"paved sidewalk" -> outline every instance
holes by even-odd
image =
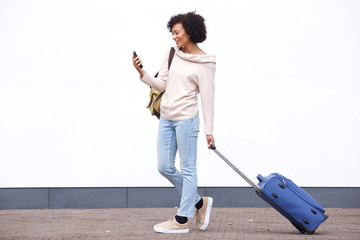
[[[125,208],[123,209],[88,209],[26,210],[0,210],[0,240],[21,240],[62,239],[71,240],[76,239],[99,240],[122,239],[126,240],[137,239],[149,240],[154,239],[235,239],[257,240],[304,239],[329,240],[333,239],[360,240],[360,209],[326,209],[326,213],[331,217],[319,227],[314,235],[301,234],[281,215],[271,208],[213,208],[210,224],[206,231],[200,231],[195,228],[195,221],[191,220],[190,234],[162,234],[153,232],[153,224],[166,220],[175,215],[177,209],[163,208],[151,208],[137,209]]]

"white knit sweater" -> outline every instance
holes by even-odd
[[[216,64],[215,55],[198,55],[185,53],[175,46],[175,53],[169,72],[168,69],[168,60],[170,48],[166,53],[164,59],[160,68],[158,77],[154,78],[150,74],[146,73],[141,80],[148,85],[160,91],[165,91],[160,106],[161,108],[160,113],[162,117],[172,121],[178,121],[190,119],[199,115],[197,94],[200,93],[205,129],[205,134],[213,134],[214,102],[215,86],[214,88],[215,65]]]

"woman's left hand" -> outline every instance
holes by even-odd
[[[213,135],[207,134],[206,137],[207,142],[208,146],[208,149],[212,149],[210,145],[211,143],[214,147],[215,145],[215,141]]]

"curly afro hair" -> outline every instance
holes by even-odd
[[[181,23],[186,32],[190,37],[190,41],[194,43],[200,43],[204,41],[205,41],[206,37],[207,31],[206,32],[205,20],[201,15],[197,14],[194,12],[190,12],[185,14],[180,14],[172,16],[167,24],[167,27],[171,33],[174,25],[178,23]]]

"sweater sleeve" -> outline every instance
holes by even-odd
[[[156,89],[161,92],[165,91],[166,85],[168,78],[168,59],[170,50],[167,50],[166,52],[162,63],[157,77],[156,78],[152,76],[146,72],[141,80],[142,81],[151,87],[155,88]]]
[[[205,130],[204,129],[205,134],[213,134],[214,109],[215,86],[215,64],[206,64],[207,70],[203,71],[202,75],[199,79],[199,89],[201,100],[203,116],[204,120]]]

